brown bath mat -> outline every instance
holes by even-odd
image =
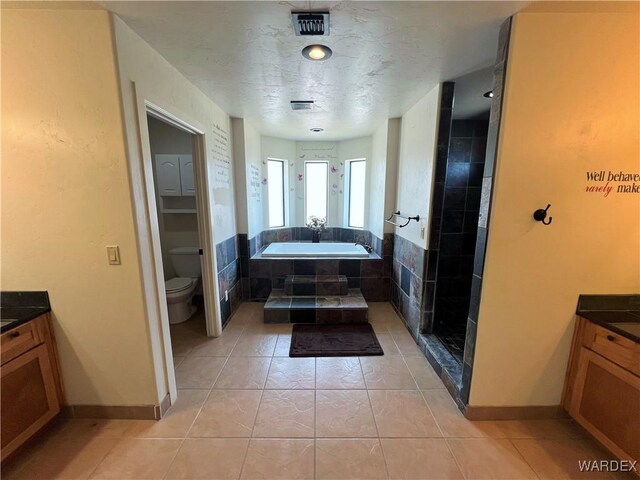
[[[294,324],[293,329],[289,357],[322,357],[345,356],[362,356],[383,355],[384,353],[378,341],[373,329],[369,323],[359,323],[355,324]]]

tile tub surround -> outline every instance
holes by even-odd
[[[284,228],[270,229],[261,232],[254,237],[248,239],[248,257],[252,257],[265,247],[271,243],[278,242],[311,241],[312,233],[307,227],[286,227]],[[353,242],[366,243],[370,245],[375,253],[382,257],[384,248],[384,240],[377,237],[367,230],[336,227],[330,227],[321,233],[320,242],[327,242],[331,241],[352,243]]]
[[[309,323],[322,324],[329,323],[333,324],[340,323],[366,323],[368,319],[368,306],[359,289],[349,289],[345,295],[317,296],[288,296],[284,291],[273,289],[264,307],[264,324],[277,323]]]
[[[369,259],[332,259],[328,258],[318,259],[263,259],[259,252],[272,242],[301,241],[311,241],[311,231],[305,227],[294,227],[265,231],[244,243],[246,250],[242,250],[243,240],[240,234],[240,261],[242,277],[242,291],[244,300],[266,301],[272,289],[283,289],[285,278],[290,275],[346,275],[349,288],[360,288],[366,301],[381,301],[388,300],[390,295],[390,282],[393,248],[393,235],[386,233],[383,241],[366,230],[360,230],[340,228],[329,228],[322,233],[321,241],[358,242],[371,244],[373,251]]]
[[[470,421],[462,416],[427,362],[410,351],[400,351],[408,334],[390,304],[371,304],[371,322],[387,354],[383,357],[315,358],[288,358],[291,325],[262,325],[262,305],[253,301],[242,304],[219,338],[207,338],[203,316],[195,327],[191,321],[171,327],[172,343],[182,345],[181,355],[174,358],[179,383],[199,378],[203,364],[212,372],[198,388],[179,388],[177,400],[161,420],[60,419],[36,441],[2,466],[2,478],[8,480],[91,478],[95,479],[260,478],[350,478],[354,479],[393,478],[461,479],[466,478],[530,478],[537,472],[541,478],[581,478],[576,459],[606,459],[611,457],[594,444],[571,420],[513,421]]]

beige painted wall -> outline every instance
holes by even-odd
[[[385,233],[392,233],[395,227],[383,221],[395,210],[399,138],[401,118],[394,118],[386,121],[372,134],[372,140],[369,184],[371,192],[368,223],[370,232],[382,239]]]
[[[109,17],[105,11],[43,10],[2,9],[2,290],[48,290],[54,314],[54,323],[68,402],[74,404],[138,405],[156,403],[154,376],[142,294],[118,90],[118,84]],[[108,266],[105,245],[120,245],[122,266]]]
[[[259,188],[260,193],[259,198],[247,198],[248,238],[251,238],[267,228],[268,224],[268,218],[267,191],[266,186],[261,184]],[[247,178],[251,181],[251,165],[260,170],[261,177],[265,176],[266,169],[262,162],[261,155],[261,139],[260,135],[257,131],[248,121],[244,120],[243,137],[244,143],[245,165]]]
[[[436,150],[438,121],[439,117],[440,85],[437,85],[415,105],[403,115],[401,122],[400,141],[398,165],[398,177],[396,199],[396,210],[400,210],[402,214],[412,216],[419,215],[421,219],[419,223],[413,221],[403,229],[395,227],[395,233],[421,247],[426,249],[428,240],[428,228],[430,220],[430,208]],[[424,239],[421,235],[421,227],[425,227]]]
[[[388,128],[389,124],[387,119],[375,130],[372,136],[371,159],[369,166],[369,180],[371,191],[376,193],[370,196],[369,203],[369,215],[368,222],[370,231],[379,238],[383,238],[384,229],[385,201],[385,187],[387,155]]]
[[[512,33],[494,193],[470,400],[472,406],[559,405],[573,328],[576,304],[579,293],[638,293],[640,289],[640,195],[586,193],[586,171],[610,170],[640,173],[639,122],[640,89],[638,5],[607,3],[605,11],[580,12],[580,5],[570,1],[572,13],[522,13],[515,16]],[[544,226],[531,220],[532,211],[551,203],[552,226]]]
[[[116,49],[119,69],[127,152],[134,201],[134,215],[138,236],[138,248],[141,256],[140,269],[146,285],[144,292],[155,370],[158,398],[162,398],[168,390],[173,396],[176,392],[174,379],[166,300],[163,291],[164,277],[156,259],[160,256],[153,248],[159,236],[157,220],[151,213],[156,209],[155,200],[148,204],[147,198],[153,198],[153,179],[150,166],[149,136],[144,117],[144,103],[149,103],[169,113],[199,133],[198,144],[202,145],[201,162],[196,166],[198,187],[205,198],[198,208],[203,213],[207,207],[210,215],[199,215],[199,235],[202,240],[203,262],[210,264],[212,269],[203,269],[203,290],[208,321],[207,330],[209,335],[218,336],[221,332],[221,320],[218,302],[215,250],[215,245],[234,235],[236,230],[230,117],[171,65],[118,17],[113,17]],[[217,140],[219,131],[227,138],[227,149],[220,155]],[[222,156],[227,163],[222,165],[217,159]]]

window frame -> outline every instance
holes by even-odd
[[[330,169],[328,160],[304,160],[304,176],[303,180],[304,186],[304,220],[305,226],[308,221],[309,217],[308,213],[307,196],[307,179],[308,181],[307,166],[309,164],[324,164],[326,167],[326,177],[325,202],[326,212],[325,216],[327,226],[329,223],[329,169]]]
[[[267,204],[267,221],[269,229],[284,228],[287,223],[287,183],[287,161],[280,159],[268,157],[267,160],[267,175],[268,181]],[[281,163],[282,167],[282,225],[271,225],[270,210],[270,198],[269,192],[271,188],[271,181],[269,178],[269,162],[276,162]]]
[[[366,176],[367,162],[366,158],[356,158],[354,159],[346,160],[345,163],[344,189],[346,193],[344,197],[345,201],[344,210],[344,223],[347,228],[364,229],[366,213],[366,199],[367,181]],[[365,170],[364,177],[364,197],[362,226],[353,226],[350,221],[352,190],[351,186],[352,174],[352,163],[364,163]]]

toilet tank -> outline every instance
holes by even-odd
[[[171,261],[177,276],[182,277],[199,278],[201,275],[201,265],[199,251],[199,247],[176,247],[169,250]]]

